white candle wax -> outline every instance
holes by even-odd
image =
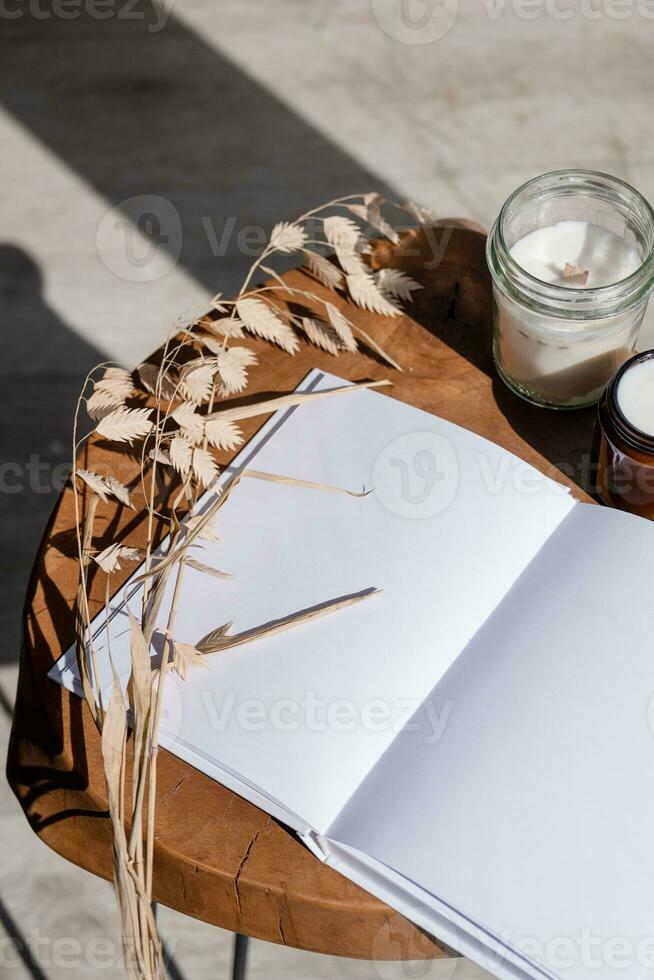
[[[642,361],[638,361],[625,371],[619,381],[616,394],[618,405],[624,416],[637,430],[654,437],[654,357]]]
[[[639,255],[623,238],[600,226],[581,221],[562,221],[553,225],[535,230],[517,241],[511,249],[510,254],[523,269],[542,281],[572,288],[597,288],[615,283],[633,273],[640,265]],[[564,273],[566,264],[575,265],[589,273],[586,284],[565,280]]]
[[[608,317],[588,318],[581,321],[535,311],[505,296],[498,299],[499,352],[502,370],[513,381],[553,403],[567,403],[592,399],[632,351],[636,332],[642,317],[642,310],[632,309]],[[524,270],[542,281],[571,289],[594,288],[614,284],[634,272],[641,264],[638,253],[622,238],[605,228],[584,221],[563,221],[534,231],[517,241],[510,250],[513,258]],[[586,283],[572,282],[563,278],[566,264],[577,266],[589,273]]]

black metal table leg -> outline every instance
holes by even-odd
[[[232,980],[245,980],[249,939],[248,937],[241,934],[234,933],[234,944],[232,970]]]

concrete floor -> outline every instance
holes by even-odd
[[[3,419],[0,461],[20,468],[2,471],[0,569],[0,738],[6,742],[15,681],[21,601],[29,568],[68,452],[70,417],[80,382],[90,365],[109,356],[130,366],[158,344],[173,321],[203,307],[214,292],[235,290],[249,263],[244,227],[270,225],[340,193],[378,188],[400,198],[412,197],[441,215],[462,215],[489,224],[509,191],[533,174],[566,166],[585,166],[625,177],[654,199],[652,20],[645,20],[644,4],[550,3],[447,1],[415,28],[429,8],[419,0],[408,2],[413,29],[397,18],[395,0],[178,0],[163,7],[116,2],[108,19],[95,19],[81,0],[77,19],[60,19],[46,1],[6,5],[20,17],[0,16],[0,186],[4,187],[0,247]],[[0,978],[120,976],[118,966],[92,966],[89,942],[96,936],[116,937],[116,918],[110,888],[70,866],[33,838],[7,789],[0,789]],[[463,961],[418,966],[356,963],[254,944],[250,976],[333,976],[472,980],[483,974]],[[227,975],[230,936],[165,910],[161,927],[177,963],[170,975],[202,980]],[[37,479],[27,466],[33,454],[46,466]],[[55,942],[73,936],[83,954]],[[126,247],[149,262],[127,264]],[[11,936],[27,941],[21,961]],[[654,343],[651,315],[643,343]]]

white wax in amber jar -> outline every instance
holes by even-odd
[[[604,385],[633,350],[643,311],[635,308],[607,317],[588,317],[581,321],[536,311],[504,295],[497,302],[497,352],[502,371],[513,382],[551,403],[587,403],[598,397]],[[592,289],[617,283],[638,269],[641,263],[638,253],[620,236],[601,226],[581,221],[563,221],[535,230],[517,241],[510,250],[511,257],[527,272],[544,282],[573,289]],[[585,283],[571,281],[564,276],[566,263],[589,272]]]
[[[641,361],[637,361],[625,371],[618,383],[616,395],[619,408],[627,420],[633,427],[646,434],[654,437],[654,357]]]

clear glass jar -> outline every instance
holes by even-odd
[[[566,170],[542,175],[522,185],[507,199],[487,239],[487,259],[493,282],[493,354],[498,373],[512,390],[532,403],[554,408],[574,408],[596,403],[610,377],[633,350],[654,281],[654,212],[645,198],[630,185],[612,176],[591,171]],[[607,229],[624,240],[634,250],[642,263],[632,274],[617,282],[594,288],[581,288],[545,282],[526,272],[509,253],[515,244],[530,232],[566,221],[581,221]]]

